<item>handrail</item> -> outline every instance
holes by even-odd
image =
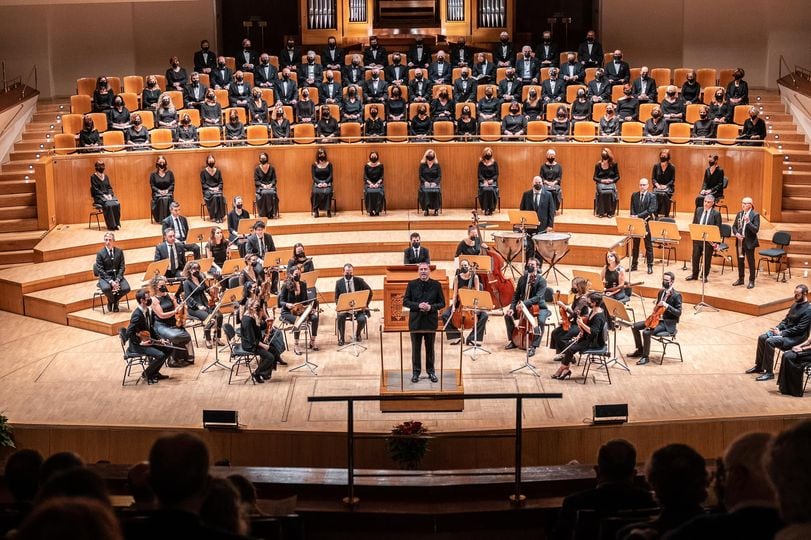
[[[37,66],[38,65],[34,64],[28,74],[26,78],[26,84],[24,84],[21,93],[21,98],[25,98],[25,92],[28,87],[31,87],[27,83],[31,81],[31,76],[33,75],[34,82],[33,89],[38,91],[38,77]]]
[[[789,95],[788,97],[790,101],[793,98],[796,102],[805,112],[809,117],[811,117],[811,113],[802,101],[801,101],[795,96],[793,96]]]
[[[503,435],[491,434],[489,438],[513,438],[515,453],[514,478],[514,493],[510,497],[511,503],[517,506],[523,505],[525,497],[521,492],[523,416],[523,399],[562,399],[562,393],[495,393],[473,394],[413,393],[415,394],[387,395],[329,396],[308,396],[308,402],[314,403],[337,402],[345,401],[347,405],[347,496],[343,502],[354,507],[359,501],[354,492],[354,481],[356,476],[354,449],[356,439],[370,437],[366,436],[356,436],[354,430],[354,401],[366,402],[371,401],[383,402],[387,401],[470,400],[514,399],[516,403],[515,427],[512,433]],[[361,476],[391,476],[385,474],[373,475],[365,474]],[[434,438],[431,436],[413,436],[413,438]]]
[[[778,70],[779,68],[778,79],[783,78],[782,71],[783,64],[787,69],[787,73],[791,78],[793,85],[797,87],[797,82],[793,72],[793,70],[791,70],[789,65],[781,53],[779,56],[779,63]]]

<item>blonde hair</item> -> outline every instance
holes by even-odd
[[[429,148],[425,152],[420,162],[421,163],[427,163],[427,155],[430,153],[434,154],[434,158],[433,162],[438,164],[439,163],[438,158],[435,151],[434,150]]]

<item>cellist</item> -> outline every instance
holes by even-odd
[[[566,348],[574,337],[578,335],[580,330],[576,322],[576,318],[588,314],[588,291],[589,285],[587,280],[581,277],[575,277],[571,283],[571,292],[574,297],[571,306],[567,306],[559,298],[556,303],[566,314],[567,319],[570,323],[567,331],[563,322],[551,332],[550,339],[550,348],[554,348],[555,352],[559,353]]]
[[[466,289],[481,290],[479,278],[467,259],[462,259],[456,274],[454,286],[455,296],[454,301],[441,315],[446,331],[446,335],[452,346],[460,342],[462,335],[457,325],[461,321],[463,315],[471,325],[461,324],[462,329],[473,326],[474,313],[465,311],[463,314],[458,295],[459,289]],[[473,345],[474,341],[478,342],[482,341],[488,316],[487,311],[479,311],[476,316],[476,328],[467,336],[466,345]],[[462,316],[456,316],[457,311]]]
[[[637,350],[627,356],[632,358],[639,357],[636,365],[644,365],[649,363],[650,342],[650,336],[672,335],[676,333],[678,321],[682,312],[682,296],[674,287],[675,277],[673,273],[668,271],[663,274],[662,289],[657,293],[656,307],[651,315],[644,321],[640,321],[634,324],[632,329]]]
[[[521,310],[517,309],[519,302],[524,304],[532,312],[538,311],[536,315],[538,324],[534,331],[534,336],[528,347],[527,353],[529,357],[533,356],[541,340],[545,321],[552,314],[547,308],[545,299],[547,284],[546,280],[538,271],[540,264],[536,258],[530,258],[527,262],[525,274],[519,278],[510,307],[506,310],[504,318],[508,337],[511,339],[504,348],[509,349],[525,346],[517,344],[513,337],[514,331],[520,330],[516,326],[516,320],[522,320]]]

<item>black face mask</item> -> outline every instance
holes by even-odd
[[[371,157],[370,158],[370,162],[375,163],[377,163],[379,160],[378,156],[373,156]]]
[[[259,158],[261,159],[259,160],[261,164],[265,164],[269,161],[266,158],[262,157],[263,158]]]
[[[664,156],[660,156],[660,162],[662,162],[663,163],[668,161],[668,158]]]
[[[585,40],[589,43],[593,43],[595,41],[594,37],[587,37],[587,40]]]
[[[432,154],[429,154],[429,155],[425,157],[432,162],[435,158],[436,157]]]
[[[159,163],[158,166],[158,168],[162,170],[166,169],[167,165],[166,163]]]
[[[215,164],[215,162],[208,162],[207,165],[210,168],[214,168]]]
[[[293,279],[295,282],[299,282],[300,281],[300,277],[299,275],[295,275],[293,278]]]
[[[670,282],[666,281],[662,281],[662,286],[664,289],[668,289],[670,286]]]
[[[604,153],[602,154],[601,155],[601,159],[606,160],[608,160],[609,157],[608,154]]]
[[[209,47],[208,46],[204,46],[203,48],[202,46],[202,51],[206,53],[209,51]]]
[[[373,110],[369,112],[372,117],[376,117],[378,114],[378,112],[374,110]]]
[[[284,80],[288,80],[290,76],[288,76],[290,75],[285,73],[284,75],[283,73],[283,78]]]
[[[115,103],[116,108],[117,107],[119,107],[123,106],[123,102],[119,100],[118,99]]]
[[[137,119],[133,121],[134,125],[138,126],[142,124],[142,120],[141,119]]]
[[[492,158],[493,157],[491,153],[486,153],[484,157],[488,160]]]
[[[555,161],[555,157],[548,157],[547,160],[549,163],[553,163]]]
[[[334,78],[334,76],[328,76],[327,79],[328,82],[331,83],[333,82]]]
[[[168,288],[164,285],[161,285],[158,289],[159,291],[163,293],[167,293],[168,292]]]
[[[241,202],[240,202],[236,204],[236,208],[241,209],[243,207],[243,203]]]
[[[219,64],[218,64],[220,68],[224,68],[226,65],[226,63],[224,62],[219,62]]]
[[[347,280],[351,280],[353,277],[354,276],[350,273],[346,273],[345,272],[344,277]]]
[[[415,241],[411,243],[412,247],[412,248],[419,249],[420,245],[420,243],[419,241]]]
[[[101,173],[103,173],[105,169],[106,168],[102,165],[103,166],[98,166],[95,168],[96,172]]]

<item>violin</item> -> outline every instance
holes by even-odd
[[[500,253],[492,247],[488,246],[487,248],[481,248],[482,254],[491,257],[491,269],[487,274],[486,278],[483,283],[483,289],[490,293],[494,305],[501,309],[505,306],[509,306],[515,292],[515,286],[512,281],[503,274],[502,269],[506,266],[506,262]],[[473,210],[472,215],[473,223],[479,231],[480,239],[481,235],[477,211]]]
[[[657,305],[651,314],[651,315],[646,318],[645,323],[645,329],[654,329],[660,322],[663,315],[667,308],[667,305]],[[661,302],[666,303],[671,293],[671,289],[668,289],[662,298]]]
[[[180,303],[176,305],[175,312],[175,319],[177,328],[184,328],[188,315],[186,307],[186,299],[182,293],[178,292],[178,294],[182,299]]]
[[[524,310],[518,310],[519,316],[518,322],[515,326],[511,338],[512,343],[518,348],[522,349],[526,349],[527,337],[532,328],[531,324],[524,315]],[[537,274],[534,273],[529,275],[523,300],[524,303],[529,299],[531,291],[537,279]],[[528,307],[532,316],[537,318],[539,311],[539,305],[533,305]]]
[[[560,318],[561,326],[566,333],[571,329],[571,322],[567,308],[563,306],[558,305],[559,312]],[[555,299],[556,303],[560,301],[561,293],[558,289],[555,294]]]

